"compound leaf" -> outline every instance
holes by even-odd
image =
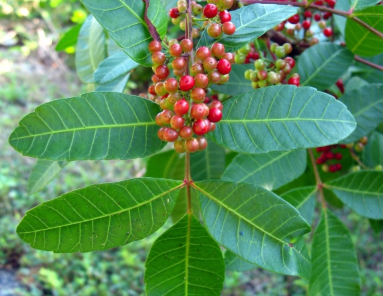
[[[10,144],[18,151],[27,156],[43,159],[74,161],[72,160],[125,159],[143,157],[153,154],[163,148],[165,144],[157,136],[158,128],[155,123],[154,118],[160,110],[158,105],[148,100],[136,96],[113,93],[94,92],[77,97],[57,100],[41,105],[32,113],[23,118],[9,139]]]
[[[262,154],[240,154],[236,156],[226,169],[221,179],[226,181],[239,182],[245,182],[260,186],[270,190],[274,190],[290,182],[300,176],[305,171],[307,163],[307,156],[306,150],[289,150],[291,151],[279,152],[273,152]]]
[[[373,219],[383,219],[383,171],[359,171],[347,175],[338,179],[325,183],[325,187],[333,191],[340,200],[357,213],[365,217]]]
[[[216,130],[209,135],[215,142],[229,149],[242,153],[265,153],[271,151],[286,151],[294,149],[314,147],[331,145],[348,136],[355,128],[356,124],[354,119],[344,104],[338,101],[333,97],[309,87],[297,87],[289,85],[282,85],[259,89],[231,98],[224,103],[223,118],[217,125]]]
[[[28,211],[17,228],[17,232],[21,239],[28,243],[34,248],[58,253],[87,252],[107,249],[123,245],[143,238],[153,233],[163,225],[173,209],[179,190],[182,185],[181,181],[158,179],[143,178],[139,179],[133,179],[116,183],[111,183],[94,185],[70,192],[52,200],[44,203]]]
[[[235,183],[219,181],[206,181],[204,182],[195,182],[193,186],[197,191],[204,223],[212,237],[220,244],[238,256],[265,269],[278,273],[293,275],[298,275],[306,279],[310,277],[311,268],[307,251],[303,242],[293,240],[298,236],[310,231],[310,227],[297,210],[281,198],[263,188],[246,183]]]
[[[145,274],[146,292],[148,296],[161,295],[194,295],[219,296],[223,286],[225,266],[221,251],[218,244],[211,238],[206,230],[196,219],[193,215],[186,215],[172,227],[159,237],[155,242],[152,247],[145,265],[146,269]]]
[[[313,296],[331,295],[336,296],[360,296],[360,281],[356,254],[352,240],[349,232],[342,222],[331,213],[328,209],[324,209],[321,218],[314,235],[312,250],[312,275],[310,279],[308,295]]]

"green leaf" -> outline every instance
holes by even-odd
[[[205,46],[209,46],[216,42],[222,43],[225,47],[227,52],[233,52],[241,48],[249,42],[261,36],[275,26],[297,13],[297,8],[283,5],[275,5],[271,4],[267,5],[261,4],[254,4],[245,6],[237,10],[231,11],[232,21],[236,27],[236,32],[232,35],[227,35],[223,34],[220,38],[216,39],[209,37],[205,29],[197,46],[198,47]]]
[[[108,41],[108,49],[107,47],[108,52],[108,56],[112,56],[118,53],[123,51],[122,48],[117,45],[115,41],[111,38],[109,38]]]
[[[354,76],[349,80],[347,82],[346,87],[345,85],[346,93],[349,93],[357,90],[362,87],[363,87],[369,84],[368,82],[362,79],[358,76]]]
[[[100,64],[98,68],[94,74],[94,79],[97,84],[104,84],[113,80],[123,75],[125,76],[127,73],[139,65],[135,62],[128,56],[123,52],[119,52],[109,57],[102,62]]]
[[[222,85],[216,85],[212,84],[210,87],[214,90],[218,91],[218,92],[234,96],[248,92],[253,90],[252,86],[250,81],[244,78],[244,72],[248,69],[254,69],[253,63],[249,64],[245,64],[241,65],[237,64],[232,65],[232,69],[230,73],[230,78],[228,82]]]
[[[297,87],[289,85],[280,85],[255,90],[251,92],[234,97],[224,103],[223,118],[217,125],[216,130],[209,135],[215,142],[229,149],[242,153],[265,153],[271,151],[286,151],[294,149],[324,146],[336,143],[347,136],[354,130],[356,125],[354,119],[343,104],[327,94],[319,92],[309,87]]]
[[[365,57],[370,57],[379,54],[383,52],[383,40],[378,36],[373,33],[351,19],[348,19],[346,23],[345,36],[346,44],[349,49],[355,54]],[[356,17],[378,31],[383,33],[383,6],[373,6],[352,14],[353,17]]]
[[[126,87],[126,85],[130,77],[130,73],[128,73],[128,74],[120,76],[111,81],[101,85],[98,85],[95,91],[102,92],[114,92],[123,93]]]
[[[347,175],[338,179],[325,183],[325,188],[332,190],[343,203],[362,216],[373,219],[383,219],[383,171],[359,171]]]
[[[225,169],[225,150],[210,140],[208,140],[208,145],[206,149],[202,151],[191,154],[190,158],[191,162],[191,176],[194,181],[209,180],[219,180],[222,174]]]
[[[360,77],[364,79],[370,83],[382,83],[383,79],[383,71],[378,70],[371,67],[367,65],[361,63],[357,63],[358,67],[362,69],[362,73],[357,73]],[[367,60],[378,65],[383,66],[383,54],[382,54],[372,57],[368,58],[364,58]]]
[[[38,160],[33,168],[30,176],[28,182],[28,193],[31,195],[43,189],[46,185],[50,183],[67,163],[63,161],[58,162],[46,160]]]
[[[274,272],[291,275],[298,275],[306,279],[310,277],[311,268],[307,251],[304,244],[300,242],[295,243],[294,238],[310,231],[310,227],[297,210],[281,198],[263,188],[246,183],[235,183],[219,181],[207,181],[203,182],[195,182],[193,186],[197,191],[204,223],[212,237],[220,244],[240,257],[263,268]]]
[[[378,132],[373,132],[369,138],[367,144],[364,148],[363,153],[363,162],[369,167],[373,168],[379,165],[383,165],[383,134],[382,134]]]
[[[161,178],[183,180],[184,178],[184,166],[185,160],[184,155],[177,152],[173,149],[167,151],[159,153],[150,157],[147,163],[147,169],[144,177]]]
[[[81,81],[85,83],[94,83],[93,75],[96,70],[101,62],[106,58],[105,39],[105,34],[103,29],[97,21],[90,15],[83,24],[78,37],[75,59],[77,73]]]
[[[369,219],[370,225],[375,234],[378,234],[383,231],[383,220],[379,220]]]
[[[71,161],[75,160],[128,159],[148,156],[161,150],[165,145],[157,136],[158,127],[154,120],[160,109],[158,105],[148,100],[136,96],[113,93],[94,92],[77,97],[57,100],[41,105],[32,113],[23,118],[9,139],[10,144],[23,155],[42,159]]]
[[[50,201],[44,203],[28,211],[17,228],[17,232],[21,239],[28,243],[34,248],[58,253],[87,252],[107,249],[123,245],[143,238],[153,233],[163,225],[173,209],[179,189],[183,184],[179,181],[160,179],[140,178],[114,183],[93,185],[67,193]]]
[[[146,285],[146,293],[149,296],[166,295],[204,295],[208,296],[213,295],[219,296],[223,286],[225,267],[222,253],[218,245],[209,235],[204,227],[191,215],[186,215],[176,224],[159,237],[155,242],[151,249],[145,265],[146,268],[144,281]]]
[[[247,154],[240,154],[234,158],[230,165],[226,169],[221,179],[226,181],[250,183],[254,185],[263,187],[269,190],[274,190],[290,182],[300,176],[305,171],[307,163],[306,164],[307,155],[306,150],[291,150],[284,152],[273,152],[262,154],[251,155]]]
[[[339,15],[334,14],[333,16],[334,18],[335,23],[339,30],[342,35],[343,35],[344,37],[347,18],[344,17]],[[334,8],[340,11],[349,11],[350,9],[350,1],[348,0],[337,0]]]
[[[62,51],[72,46],[76,46],[78,39],[78,38],[82,24],[79,24],[69,29],[61,38],[55,48],[56,51]]]
[[[145,1],[117,0],[111,0],[107,1],[101,0],[82,0],[82,2],[104,28],[112,39],[135,61],[140,64],[147,66],[152,66],[151,53],[148,50],[149,43],[153,40],[151,36],[147,25],[144,19],[145,5]],[[156,28],[161,38],[165,36],[167,30],[168,18],[166,13],[160,1],[151,1],[148,10],[148,17]]]
[[[357,122],[357,126],[353,133],[341,141],[343,143],[350,143],[358,140],[373,131],[383,120],[383,84],[369,84],[359,89],[347,93],[340,98],[340,101],[345,104],[352,114]]]
[[[310,187],[297,188],[289,191],[282,194],[281,197],[297,209],[300,213],[303,218],[311,225],[312,223],[315,207],[315,199],[317,188],[314,186],[308,186]]]
[[[351,0],[352,4],[352,8],[357,11],[357,10],[361,10],[365,8],[373,6],[380,2],[380,0]]]
[[[353,62],[354,58],[353,54],[347,49],[339,45],[332,43],[320,43],[311,47],[303,52],[299,59],[297,66],[297,71],[300,75],[301,79],[301,86],[311,86],[316,88],[319,90],[324,90],[328,88],[332,85],[346,72]]]
[[[312,250],[312,276],[310,279],[308,295],[313,296],[331,295],[334,296],[360,296],[360,281],[358,267],[358,263],[353,243],[349,232],[342,222],[337,218],[328,210],[324,208],[321,219],[314,235]]]
[[[230,251],[228,249],[225,253],[225,262],[226,270],[241,272],[250,270],[254,269],[258,267],[257,265],[250,263],[242,259]]]

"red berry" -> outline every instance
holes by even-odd
[[[337,168],[337,170],[342,170],[342,165],[340,163],[336,163],[338,164],[335,164]]]
[[[320,157],[316,159],[316,163],[318,164],[322,164],[326,162],[326,160],[324,158]]]
[[[235,57],[233,53],[225,53],[223,57],[225,59],[229,61],[231,63],[229,64],[234,64],[235,62]]]
[[[183,117],[179,115],[175,115],[171,118],[170,123],[171,127],[177,130],[183,127],[185,122],[183,118],[181,118]]]
[[[307,10],[307,11],[304,12],[304,17],[307,18],[311,18],[312,16],[312,12]]]
[[[212,102],[209,106],[210,109],[215,108],[217,108],[222,111],[223,110],[223,106],[221,102],[217,100],[216,100]]]
[[[222,29],[220,25],[216,23],[211,23],[207,29],[207,32],[210,37],[215,38],[219,38],[222,34]],[[232,24],[231,22],[227,22],[222,25],[224,26],[228,24]],[[228,35],[230,35],[229,33]]]
[[[282,31],[285,27],[285,24],[283,23],[282,23],[278,24],[278,25],[274,27],[274,30],[280,32],[278,31]]]
[[[162,80],[167,78],[168,77],[170,72],[169,71],[168,67],[165,65],[162,65],[158,66],[155,70],[155,74],[158,78]]]
[[[334,8],[336,3],[336,0],[326,0],[326,3],[332,8]]]
[[[187,140],[186,139],[185,146],[186,151],[191,152],[189,153],[193,153],[197,151],[198,151],[199,147],[199,144],[197,139],[195,138],[191,138]]]
[[[178,57],[176,58],[172,61],[172,65],[174,69],[179,70],[183,70],[185,68],[186,64],[186,60],[182,57]]]
[[[310,28],[311,24],[312,23],[308,20],[304,20],[302,23],[302,27],[306,30],[308,30]]]
[[[220,19],[222,24],[226,22],[232,21],[231,20],[231,14],[229,12],[225,11],[221,11],[219,14]]]
[[[338,166],[336,165],[331,165],[329,168],[330,172],[336,172],[338,170]]]
[[[192,128],[188,126],[184,126],[180,129],[179,134],[183,139],[188,139],[192,137],[193,133]]]
[[[202,61],[211,56],[211,52],[209,48],[204,46],[203,46],[199,48],[198,48],[196,52],[196,56],[198,59]]]
[[[342,144],[339,146],[343,149],[346,149],[347,147],[347,145],[346,144]]]
[[[184,153],[186,150],[184,145],[184,141],[182,140],[176,140],[174,143],[174,148],[176,152],[180,153]]]
[[[152,53],[156,52],[161,51],[162,47],[161,43],[158,41],[151,41],[148,46],[149,51]]]
[[[331,37],[333,33],[331,28],[329,27],[323,30],[323,34],[327,37]]]
[[[162,127],[158,130],[157,134],[160,140],[165,141],[164,137],[163,136],[165,128],[166,127]]]
[[[188,113],[189,109],[189,103],[184,99],[180,99],[182,100],[177,101],[174,106],[174,111],[177,115],[181,115],[181,116],[187,113]]]
[[[207,57],[203,62],[203,66],[206,71],[209,72],[214,71],[216,69],[217,65],[217,60],[213,57]]]
[[[236,28],[234,24],[235,23],[229,22],[225,22],[222,26],[222,32],[223,30],[224,34],[229,35],[233,35],[235,32]]]
[[[341,157],[343,157],[341,153],[335,153],[334,157],[335,155],[335,159],[339,160],[343,158]]]
[[[197,138],[197,140],[199,144],[199,150],[201,151],[205,149],[206,149],[208,144],[206,139],[203,137],[201,136]]]
[[[182,54],[182,50],[181,45],[176,43],[176,44],[171,45],[169,49],[169,53],[174,57],[178,57]]]
[[[196,87],[205,88],[208,86],[209,80],[207,75],[199,73],[194,78]]]
[[[173,93],[177,91],[178,91],[178,81],[174,78],[169,78],[165,81],[164,86],[165,90],[169,93]]]
[[[186,75],[180,79],[179,86],[182,91],[188,91],[192,89],[194,87],[195,83],[194,78],[190,76]]]
[[[215,123],[211,123],[211,126],[209,132],[213,132],[216,128],[216,124]]]
[[[178,135],[177,131],[172,128],[165,128],[164,132],[163,133],[163,138],[168,142],[173,142],[177,140],[178,139]]]
[[[204,9],[203,12],[204,16],[207,18],[213,18],[217,15],[218,11],[217,6],[213,4],[207,4]]]
[[[328,12],[325,12],[323,15],[323,19],[326,20],[327,20],[332,17],[332,13]]]
[[[199,87],[195,87],[191,92],[191,94],[190,95],[194,103],[200,103],[204,102],[205,98],[205,91],[201,88]]]
[[[166,59],[166,58],[165,54],[160,51],[158,51],[153,53],[151,58],[154,64],[157,65],[163,65],[165,63]]]
[[[296,77],[290,77],[288,81],[288,84],[297,86],[297,88],[300,84],[300,82],[298,78]]]
[[[155,85],[151,85],[150,87],[149,85],[148,91],[150,94],[156,96],[157,94],[155,90]]]
[[[209,112],[208,118],[210,121],[216,123],[214,122],[219,122],[222,118],[222,111],[220,109],[216,108],[211,108]]]
[[[321,6],[325,3],[321,0],[317,0],[319,1],[316,1],[312,4],[316,5]]]
[[[184,53],[185,52],[190,52],[193,48],[193,42],[189,39],[183,39],[180,43],[181,47]]]
[[[218,62],[217,66],[217,70],[220,74],[225,75],[231,72],[231,66],[230,62],[224,59],[222,59]]]
[[[203,135],[207,133],[209,131],[210,127],[203,119],[197,119],[193,124],[193,132],[197,135]]]
[[[296,24],[299,23],[300,18],[299,15],[300,14],[296,14],[294,15],[288,19],[288,22],[292,24]]]
[[[322,147],[317,147],[316,150],[317,152],[321,152],[322,151]]]
[[[314,20],[318,22],[319,21],[321,20],[321,15],[319,14],[314,14]]]
[[[215,57],[220,59],[223,58],[223,57],[225,53],[225,48],[223,44],[219,43],[215,43],[211,48],[211,54]]]
[[[205,111],[204,104],[200,103],[202,104],[196,104],[192,106],[191,111],[191,116],[195,119],[200,119],[204,118],[205,114]]]
[[[295,61],[294,59],[290,57],[287,57],[283,60],[286,62],[290,65],[291,69],[295,67]]]
[[[195,75],[202,73],[200,74],[204,73],[204,69],[202,63],[198,62],[197,62],[193,64],[190,69],[190,74],[193,76],[197,76]]]
[[[175,8],[171,8],[169,11],[169,16],[172,18],[177,18],[180,14],[180,13],[177,7],[173,7]]]

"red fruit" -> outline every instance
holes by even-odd
[[[290,57],[287,57],[283,60],[286,62],[290,65],[291,69],[295,67],[295,61],[294,59]]]
[[[326,3],[332,8],[334,8],[336,3],[336,1],[334,0],[326,0]]]
[[[203,118],[205,119],[202,119],[205,123],[207,126],[208,131],[210,131],[211,127],[211,123],[212,124],[207,118]]]
[[[332,13],[328,12],[325,12],[323,15],[323,19],[326,20],[327,20],[332,17]]]
[[[158,41],[151,41],[148,46],[149,51],[152,53],[156,52],[161,51],[162,47],[161,43]]]
[[[236,28],[234,24],[235,23],[229,22],[225,22],[222,26],[222,31],[227,35],[233,35],[235,32]]]
[[[188,113],[189,109],[189,103],[184,99],[182,99],[178,101],[174,104],[174,111],[177,115],[181,115],[181,116],[187,113]]]
[[[207,133],[209,131],[210,127],[203,119],[197,119],[193,124],[193,128],[192,126],[193,132],[197,135],[203,135]]]
[[[197,140],[199,144],[199,150],[201,151],[205,149],[206,149],[208,144],[206,139],[203,137],[201,136],[197,138]]]
[[[202,61],[206,59],[206,58],[211,56],[211,54],[210,49],[204,46],[203,46],[199,48],[198,48],[196,52],[196,57],[200,60]]]
[[[330,172],[336,172],[338,170],[338,166],[336,165],[331,165],[329,168]]]
[[[339,160],[343,158],[341,157],[343,157],[341,153],[335,153],[334,158],[335,156],[335,159]]]
[[[184,122],[185,122],[181,115],[176,115],[171,118],[170,123],[171,127],[178,130],[179,129],[180,129],[184,126]]]
[[[337,168],[337,170],[342,170],[342,165],[340,163],[336,163],[338,164],[335,164]]]
[[[164,132],[163,133],[163,138],[168,142],[173,142],[177,140],[178,139],[178,135],[177,131],[172,128],[165,128]]]
[[[181,47],[184,53],[185,52],[190,52],[193,48],[193,42],[189,39],[183,39],[180,43]]]
[[[319,21],[321,20],[321,15],[319,14],[314,14],[314,20],[318,22]]]
[[[312,23],[308,20],[304,20],[302,23],[302,27],[306,30],[308,30],[310,28],[311,24]]]
[[[163,65],[165,63],[166,59],[166,58],[165,54],[160,51],[158,51],[153,53],[151,58],[154,64],[157,65]]]
[[[334,154],[331,152],[327,152],[326,154],[326,158],[329,159],[333,159],[334,158]]]
[[[312,16],[312,12],[310,11],[305,11],[304,13],[304,17],[307,18],[311,18]]]
[[[195,83],[194,78],[188,75],[185,75],[180,79],[179,86],[182,91],[188,91],[192,89],[194,87]]]
[[[213,57],[208,57],[203,61],[203,65],[204,69],[208,72],[214,71],[215,70],[217,66],[217,62],[215,58]]]
[[[148,91],[150,94],[156,96],[157,94],[155,90],[155,85],[151,85],[150,87],[149,85]]]
[[[280,32],[278,31],[282,31],[285,27],[285,24],[283,23],[282,23],[278,24],[278,25],[274,27],[274,30]]]
[[[342,144],[339,146],[343,149],[346,149],[347,147],[347,145],[346,144]]]
[[[207,31],[208,35],[213,38],[219,38],[222,34],[222,29],[220,25],[216,23],[213,23],[208,26]],[[230,24],[232,22],[227,22],[222,25]]]
[[[174,142],[174,148],[176,152],[180,153],[184,153],[186,150],[184,145],[184,141],[180,140],[178,140]]]
[[[217,66],[217,70],[220,74],[224,75],[229,74],[231,70],[231,66],[230,62],[225,59],[221,59],[218,63]]]
[[[222,111],[223,110],[223,106],[221,102],[217,100],[216,100],[212,102],[209,106],[210,109],[215,108],[217,108]]]
[[[344,90],[344,85],[342,79],[339,79],[336,83],[337,86],[341,92],[342,93],[344,93],[345,89]]]
[[[318,164],[322,164],[326,162],[326,159],[325,159],[321,157],[320,157],[316,159],[316,163]]]
[[[300,84],[300,83],[299,79],[296,77],[290,77],[288,81],[288,84],[297,86],[298,88]]]
[[[233,53],[225,53],[223,57],[225,59],[229,61],[231,63],[229,64],[234,64],[235,62],[235,57]],[[259,54],[258,57],[259,59]]]
[[[214,84],[218,84],[219,83],[221,79],[221,75],[216,71],[213,71],[208,74],[209,81]]]
[[[182,50],[181,45],[176,43],[176,44],[171,45],[169,49],[169,53],[174,57],[178,57],[182,54]]]
[[[194,77],[195,83],[195,85],[196,87],[205,88],[208,86],[209,80],[207,76],[207,75],[199,73],[200,74],[198,74]]]
[[[196,76],[197,74],[202,73],[200,74],[204,73],[204,69],[202,63],[198,62],[197,62],[193,64],[190,69],[190,73],[192,76]]]
[[[319,1],[316,1],[312,4],[316,5],[321,6],[325,3],[321,0],[317,0]]]
[[[296,24],[299,23],[300,18],[299,15],[300,14],[296,14],[294,15],[288,19],[288,22],[292,24]]]
[[[204,16],[207,18],[213,18],[217,15],[218,11],[217,6],[213,4],[207,4],[204,9],[203,12]]]
[[[219,43],[215,43],[211,48],[211,54],[215,57],[219,58],[219,59],[223,58],[223,57],[225,53],[225,48],[223,44]]]
[[[222,111],[220,109],[216,108],[211,108],[209,112],[208,118],[210,121],[216,123],[214,122],[219,122],[222,118]]]
[[[195,138],[191,138],[187,140],[186,139],[185,146],[186,151],[191,152],[189,153],[193,153],[197,151],[198,151],[199,147],[199,144],[197,139]]]
[[[174,78],[170,78],[165,81],[164,86],[165,90],[169,93],[173,93],[177,91],[178,89],[178,81]]]
[[[317,147],[316,150],[317,152],[321,152],[322,151],[322,147]]]
[[[323,34],[327,37],[331,37],[333,33],[331,28],[329,27],[323,30]]]
[[[188,126],[184,126],[180,129],[179,134],[183,139],[188,139],[192,137],[193,133],[192,128]]]
[[[173,116],[174,115],[172,111],[168,110],[165,110],[160,113],[159,113],[161,117],[161,120],[163,124],[170,124],[171,119]]]
[[[231,14],[229,12],[225,11],[221,11],[219,14],[220,19],[222,24],[226,22],[232,21],[231,20]]]
[[[177,18],[180,14],[180,13],[177,7],[173,7],[175,8],[171,8],[169,11],[169,16],[172,18]]]
[[[196,104],[192,106],[191,111],[191,116],[195,119],[200,119],[204,118],[205,114],[205,111],[204,104],[200,103],[202,104]]]
[[[216,124],[215,123],[211,123],[211,126],[209,132],[213,132],[216,128]]]
[[[168,77],[170,72],[169,71],[168,67],[165,65],[162,65],[158,66],[155,70],[155,74],[158,78],[162,80],[167,78]]]

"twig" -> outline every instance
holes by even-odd
[[[356,56],[353,58],[357,61],[367,65],[378,70],[383,71],[383,66],[381,66],[366,60],[361,58],[362,57]]]
[[[359,165],[365,169],[369,169],[360,159],[355,153],[353,149],[351,147],[349,150],[352,157]]]
[[[147,15],[149,6],[150,4],[150,0],[142,0],[144,1],[146,5],[145,8],[144,19],[148,27],[150,34],[154,40],[160,42],[162,41],[159,34],[158,34],[157,30],[151,21],[148,17]]]
[[[323,192],[323,184],[321,180],[315,159],[313,154],[312,149],[308,149],[308,150],[312,164],[314,170],[315,180],[316,178],[316,183],[319,193],[320,199],[322,206],[323,209],[327,209],[325,208],[327,207]]]
[[[380,38],[383,39],[383,33],[380,32],[366,23],[361,20],[358,17],[352,16],[349,18],[354,21],[368,30]]]

